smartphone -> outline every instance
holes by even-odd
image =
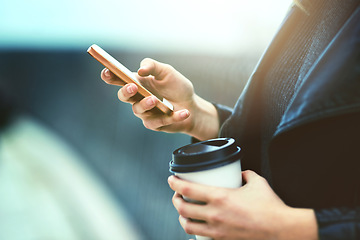
[[[170,102],[165,99],[161,100],[157,98],[157,97],[144,87],[139,82],[131,71],[124,66],[109,54],[100,47],[94,44],[88,48],[87,52],[107,68],[118,77],[126,84],[128,83],[132,83],[136,84],[138,88],[138,92],[135,96],[137,100],[141,100],[143,98],[150,96],[155,96],[159,101],[156,106],[156,109],[160,111],[165,114],[171,114],[173,111],[173,107]]]

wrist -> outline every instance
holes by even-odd
[[[305,239],[310,240],[318,240],[318,230],[317,223],[315,215],[314,210],[310,209],[292,208],[289,207],[288,211],[284,211],[283,220],[282,224],[279,224],[280,229],[278,229],[279,236],[278,239],[295,240],[301,240]]]
[[[186,133],[189,135],[202,141],[205,140],[215,138],[218,136],[220,125],[218,117],[218,113],[214,105],[195,94],[194,93],[193,105],[191,113],[192,121],[191,127],[189,129]]]

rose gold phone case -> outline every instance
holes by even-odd
[[[142,97],[142,98],[154,95],[140,84],[133,74],[133,73],[120,63],[114,58],[101,48],[95,44],[94,44],[88,48],[87,52],[107,68],[118,77],[125,83],[135,83],[138,87],[138,92]],[[156,106],[157,109],[166,114],[172,114],[172,109],[163,102],[160,99]]]

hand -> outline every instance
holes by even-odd
[[[181,225],[188,234],[198,235],[211,237],[218,240],[223,239],[229,240],[234,239],[284,239],[288,240],[293,239],[317,239],[317,230],[315,216],[313,210],[307,209],[297,209],[286,206],[278,196],[272,190],[265,179],[261,177],[252,171],[243,171],[243,178],[246,183],[242,188],[232,189],[214,187],[197,184],[182,180],[174,176],[170,176],[168,180],[170,186],[175,192],[173,199],[173,203],[179,214],[179,220]],[[199,205],[187,202],[183,200],[182,196],[199,201],[205,202],[205,205]],[[196,219],[206,221],[204,222],[196,222],[189,219]]]
[[[212,104],[206,101],[195,94],[192,83],[186,78],[169,65],[161,63],[151,59],[147,58],[141,62],[141,66],[136,75],[141,84],[155,95],[161,98],[166,98],[174,107],[174,111],[172,115],[168,115],[157,113],[151,110],[158,104],[158,99],[154,97],[149,97],[139,100],[134,97],[138,90],[136,84],[128,84],[124,85],[122,81],[113,74],[108,69],[104,69],[101,74],[101,78],[109,84],[123,86],[118,93],[118,97],[120,101],[129,103],[133,105],[133,113],[142,120],[145,127],[152,130],[168,132],[180,132],[188,134],[202,140],[216,137],[219,129],[219,124],[216,110]]]

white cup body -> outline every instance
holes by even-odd
[[[230,188],[237,188],[242,186],[242,177],[240,160],[235,161],[226,165],[211,169],[201,171],[184,173],[175,173],[175,175],[182,179],[193,182],[206,185],[219,187]],[[196,236],[196,240],[211,240],[211,238],[203,236]],[[185,195],[183,199],[188,199]]]
[[[239,188],[242,184],[242,179],[240,159],[236,161],[229,164],[212,169],[194,172],[180,173],[175,173],[176,176],[185,180],[201,184],[212,186],[230,188]]]

